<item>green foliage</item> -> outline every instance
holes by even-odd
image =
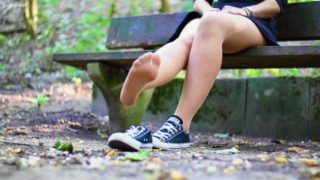
[[[151,151],[149,150],[143,150],[133,153],[126,154],[125,158],[132,161],[142,161],[148,159],[150,157]]]
[[[47,100],[49,100],[47,96],[39,95],[37,95],[36,99],[36,103],[38,107],[41,107],[49,101]]]
[[[253,69],[247,69],[246,72],[246,76],[249,77],[257,77],[262,75],[262,71],[261,70]]]
[[[73,153],[74,152],[74,148],[72,144],[73,143],[61,143],[61,142],[59,139],[58,142],[57,140],[53,146],[53,148],[54,148],[61,151],[66,151],[70,153]]]
[[[6,66],[5,65],[0,63],[0,73],[3,72],[5,72],[6,68]]]
[[[2,45],[6,43],[7,41],[6,35],[5,37],[3,34],[0,34],[0,45]]]
[[[183,1],[181,6],[181,10],[184,11],[191,11],[193,7],[193,1]]]

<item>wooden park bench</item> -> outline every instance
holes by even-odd
[[[93,81],[101,91],[109,108],[109,114],[111,131],[116,131],[126,129],[129,125],[141,123],[145,111],[152,95],[153,90],[145,91],[139,98],[136,104],[131,107],[126,107],[121,104],[119,100],[120,92],[121,88],[129,69],[135,59],[141,55],[149,51],[155,51],[155,49],[175,39],[181,30],[186,16],[197,16],[197,13],[181,12],[183,13],[149,15],[133,17],[115,18],[112,19],[108,34],[107,47],[110,51],[98,53],[82,53],[54,54],[53,60],[57,62],[86,70]],[[295,68],[320,67],[320,46],[312,46],[263,46],[251,48],[235,54],[229,55],[224,55],[222,69],[248,68]],[[311,2],[307,3],[299,3],[289,4],[287,11],[279,16],[277,27],[279,41],[314,40],[320,39],[320,2]]]

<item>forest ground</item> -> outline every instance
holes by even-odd
[[[318,142],[310,141],[290,141],[222,134],[191,132],[193,145],[191,148],[185,150],[167,151],[154,150],[142,160],[135,161],[127,155],[133,152],[123,152],[112,150],[106,144],[109,133],[106,130],[108,125],[106,117],[99,117],[90,113],[91,99],[91,83],[55,82],[38,85],[38,90],[27,88],[19,89],[13,85],[1,87],[0,92],[0,179],[71,179],[211,179],[215,178],[226,179],[312,179],[320,178],[319,160],[320,156],[320,146]],[[71,142],[74,147],[74,153],[57,150],[51,147],[59,140],[63,143]],[[38,109],[36,102],[37,93],[45,94],[49,100]],[[159,125],[146,121],[146,125],[155,130]]]

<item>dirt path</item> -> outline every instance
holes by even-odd
[[[320,178],[319,160],[320,156],[320,146],[318,142],[292,142],[217,134],[193,133],[192,137],[193,145],[191,149],[174,151],[165,151],[153,150],[145,160],[135,162],[125,156],[131,152],[120,152],[111,150],[106,144],[107,138],[107,121],[90,113],[91,91],[91,83],[79,85],[72,83],[59,83],[45,86],[39,90],[22,90],[18,91],[0,90],[0,179],[94,179],[212,179],[216,178],[223,179],[299,179]],[[75,148],[73,154],[57,150],[52,147],[58,139],[63,142],[71,142]],[[38,94],[49,96],[49,100],[38,113],[34,100]],[[154,129],[158,125],[146,122],[148,126]]]

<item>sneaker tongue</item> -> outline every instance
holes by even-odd
[[[171,116],[169,117],[167,122],[169,122],[176,126],[179,125],[177,126],[181,126],[183,123],[181,119],[175,116]]]
[[[171,124],[177,129],[179,129],[179,127],[181,127],[183,123],[181,119],[177,117],[173,116],[170,116],[166,122],[166,123],[170,123]],[[159,130],[163,132],[167,132],[169,131],[165,128]]]

